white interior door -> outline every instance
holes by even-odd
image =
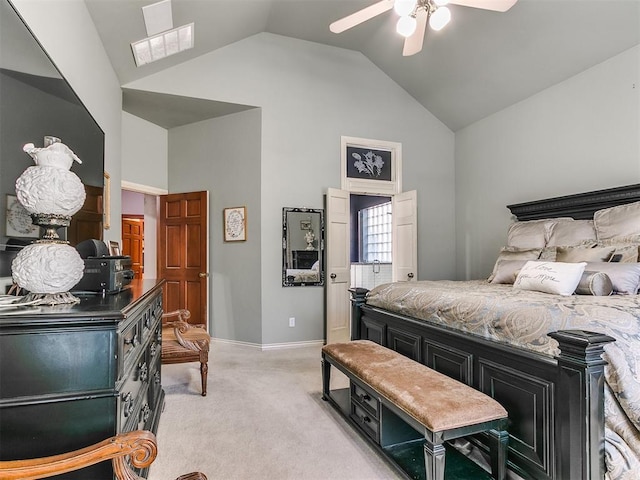
[[[393,227],[392,240],[392,281],[417,281],[417,193],[415,190],[394,195],[392,199],[392,223]]]
[[[350,284],[350,193],[342,190],[328,188],[326,195],[326,322],[326,344],[350,341],[350,300],[348,291]]]

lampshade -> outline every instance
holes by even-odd
[[[434,30],[438,31],[448,24],[451,18],[451,12],[447,7],[443,6],[438,8],[430,17],[429,22],[430,27]]]
[[[405,37],[409,37],[415,32],[417,24],[415,17],[409,16],[404,16],[399,19],[397,23],[396,29],[399,34]]]
[[[394,5],[394,10],[399,16],[404,17],[410,15],[413,11],[417,4],[417,0],[395,0]]]

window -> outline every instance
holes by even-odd
[[[361,237],[362,244],[360,249],[361,255],[360,261],[364,263],[371,263],[375,262],[386,263],[392,263],[392,204],[390,202],[363,209],[359,212],[360,218]]]

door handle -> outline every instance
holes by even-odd
[[[333,281],[337,276],[335,273],[331,273],[330,276],[330,277]]]
[[[200,278],[205,278],[209,277],[209,273],[207,272],[200,272],[199,275]]]

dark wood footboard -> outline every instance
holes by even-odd
[[[492,396],[506,408],[509,414],[509,469],[525,478],[569,480],[580,479],[599,480],[604,477],[604,362],[601,357],[605,345],[615,339],[602,334],[575,330],[555,332],[549,335],[559,342],[561,353],[555,358],[542,355],[366,305],[365,301],[366,289],[352,288],[352,339],[368,339],[383,345]],[[486,435],[474,437],[473,442],[484,451],[488,451]]]

